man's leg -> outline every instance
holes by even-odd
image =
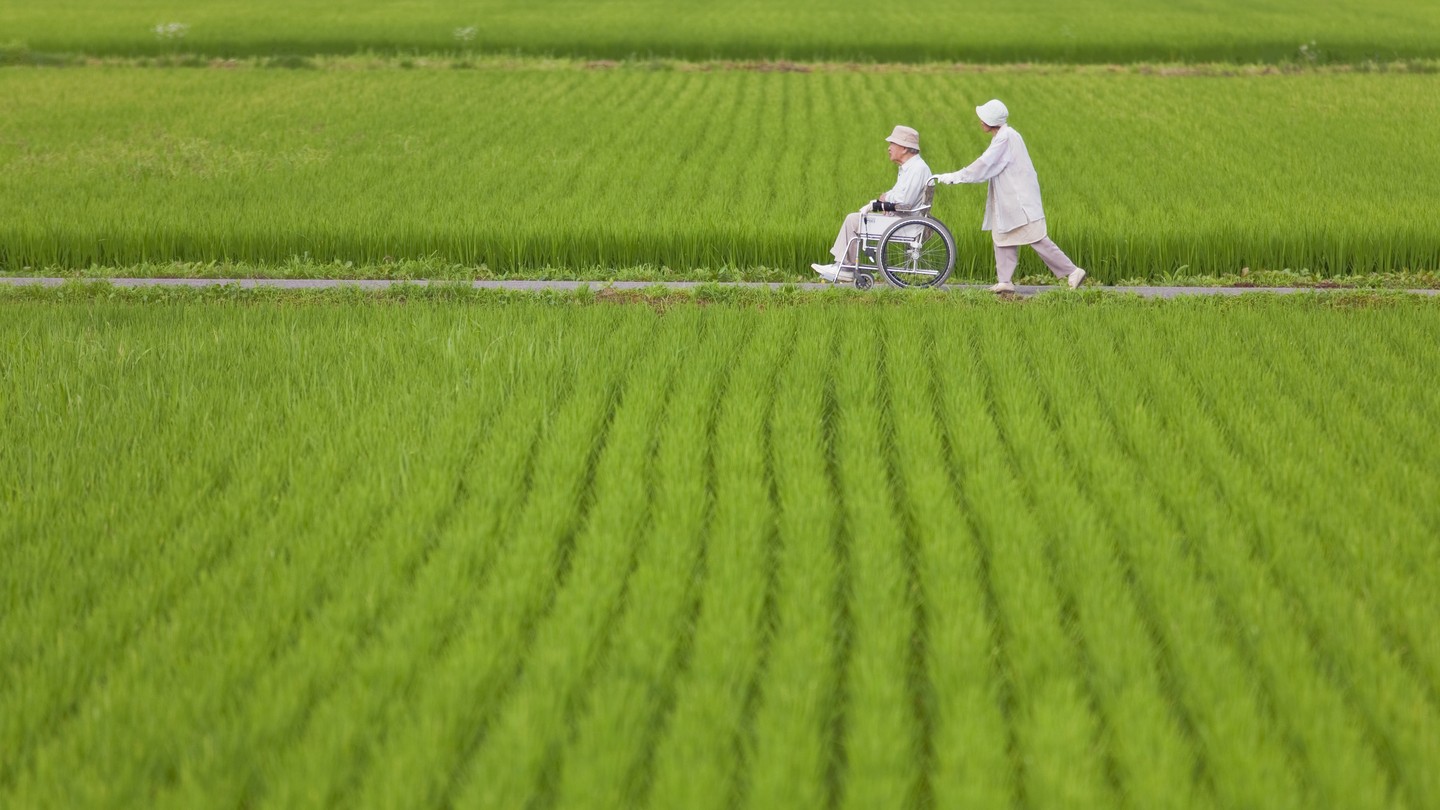
[[[1047,237],[1030,245],[1040,257],[1045,264],[1057,278],[1068,278],[1079,269],[1069,258],[1053,241]]]
[[[846,216],[831,252],[837,264],[854,266],[856,258],[854,248],[861,224],[861,213],[853,212]]]
[[[1013,275],[1018,263],[1018,246],[1003,246],[995,245],[995,252],[997,275],[997,280],[1002,284],[1012,284]]]

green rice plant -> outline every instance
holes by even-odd
[[[122,664],[126,651],[163,627],[211,575],[229,562],[236,550],[230,536],[255,532],[264,505],[276,503],[284,493],[292,458],[286,450],[320,414],[311,403],[277,402],[276,391],[248,388],[232,397],[200,403],[197,388],[233,382],[234,364],[214,363],[210,353],[225,346],[244,347],[233,335],[174,343],[157,353],[167,331],[188,322],[199,334],[204,328],[186,318],[139,328],[99,313],[79,322],[72,337],[38,334],[14,348],[13,359],[56,351],[58,338],[71,348],[73,362],[35,387],[26,429],[31,441],[71,443],[67,464],[89,490],[112,493],[102,502],[79,501],[56,468],[40,467],[31,455],[22,471],[27,497],[8,497],[4,535],[10,564],[19,576],[5,591],[15,600],[0,631],[7,654],[3,694],[5,748],[28,754],[4,762],[3,778],[10,783],[19,768],[37,766],[35,752],[86,719],[73,710],[77,695],[97,695],[100,677]],[[154,414],[150,424],[168,432],[140,442],[125,431],[83,439],[100,414],[138,405],[137,413]],[[168,369],[185,369],[184,383],[165,383],[157,365],[162,356]],[[118,359],[127,371],[125,380],[95,383]],[[116,329],[125,329],[124,350],[116,356]],[[194,452],[198,436],[208,436],[208,452]],[[99,537],[96,543],[76,544],[73,537]],[[18,437],[8,437],[7,448],[20,448]],[[248,428],[215,432],[218,424]],[[110,527],[96,536],[96,524]]]
[[[1036,480],[1034,435],[1042,405],[1025,379],[1024,367],[1011,361],[1019,349],[1015,335],[986,331],[986,342],[982,345],[980,323],[938,325],[934,339],[938,345],[955,347],[956,355],[940,362],[948,431],[964,444],[967,499],[972,505],[988,579],[1004,641],[1005,666],[1010,689],[1007,699],[1022,794],[1029,803],[1041,806],[1096,805],[1114,800],[1098,755],[1101,730],[1093,701],[1086,693],[1083,662],[1066,630],[1068,610],[1046,555],[1048,528],[1039,520],[1042,510],[1068,507],[1057,498],[1046,498],[1045,479]]]
[[[463,594],[486,575],[500,548],[505,517],[523,503],[524,489],[499,482],[524,482],[542,423],[568,392],[568,385],[553,385],[573,359],[553,344],[518,344],[513,351],[498,352],[496,343],[466,346],[463,339],[465,324],[449,336],[447,347],[460,362],[481,359],[506,366],[501,372],[470,377],[471,381],[488,378],[481,389],[491,397],[508,397],[502,409],[491,415],[465,408],[455,411],[481,433],[469,447],[468,464],[456,472],[457,485],[431,487],[434,494],[451,500],[442,522],[437,524],[422,565],[416,567],[406,585],[418,594]],[[374,749],[376,730],[396,721],[396,696],[407,693],[422,675],[427,662],[441,656],[463,621],[466,602],[458,599],[414,599],[372,620],[371,645],[348,657],[349,677],[339,678],[330,692],[317,699],[304,728],[269,749],[264,771],[272,774],[267,797],[279,806],[304,801],[338,802],[347,800]],[[559,327],[554,313],[527,313],[525,319],[535,326]],[[515,328],[503,320],[496,326]]]
[[[350,662],[365,654],[379,638],[371,631],[402,603],[421,567],[426,563],[458,493],[454,483],[474,443],[475,416],[488,416],[485,406],[463,395],[448,409],[437,411],[445,417],[422,427],[431,440],[408,449],[429,461],[424,467],[404,476],[405,483],[395,507],[367,530],[372,549],[356,560],[354,571],[335,586],[322,606],[312,609],[310,622],[297,632],[289,646],[271,658],[246,689],[252,694],[273,696],[259,708],[238,699],[233,685],[208,715],[246,730],[244,737],[231,737],[188,762],[186,778],[164,799],[178,807],[213,800],[223,794],[244,801],[256,775],[236,771],[231,765],[243,746],[259,745],[263,751],[281,747],[298,737],[314,716],[311,708],[328,694],[334,683],[349,673]]]
[[[1263,547],[1267,539],[1282,529],[1281,518],[1305,520],[1315,514],[1311,508],[1276,500],[1307,496],[1308,492],[1272,484],[1288,465],[1256,464],[1270,454],[1263,446],[1246,448],[1244,434],[1256,423],[1247,411],[1222,398],[1196,424],[1207,431],[1206,418],[1231,425],[1215,432],[1235,438],[1236,444],[1221,450],[1223,455],[1204,465],[1206,470],[1225,469],[1224,477],[1214,482],[1239,509],[1228,529],[1212,533],[1196,544],[1196,561],[1217,586],[1221,608],[1235,628],[1238,649],[1250,667],[1259,674],[1276,719],[1288,739],[1297,767],[1308,769],[1307,787],[1319,802],[1336,801],[1348,804],[1388,804],[1391,787],[1379,771],[1371,741],[1358,736],[1353,710],[1318,666],[1299,664],[1314,655],[1310,632],[1284,626],[1294,615],[1284,607],[1283,581],[1267,571],[1265,551],[1245,549],[1247,545]],[[1246,369],[1229,385],[1206,385],[1204,390],[1254,401],[1256,380],[1265,373]],[[1278,422],[1286,432],[1302,432],[1301,423],[1309,418],[1286,412],[1286,394],[1267,401],[1280,407],[1265,415],[1268,422]],[[1237,333],[1265,335],[1274,325],[1245,324]],[[1276,334],[1266,343],[1282,352],[1289,340]],[[1323,468],[1314,467],[1324,456],[1317,455],[1309,465],[1313,475],[1324,481]],[[1296,455],[1310,455],[1307,448],[1324,448],[1323,443],[1311,441]],[[1341,538],[1348,533],[1331,528],[1319,536]],[[1326,515],[1353,520],[1355,516],[1329,509]],[[1294,390],[1283,386],[1277,389],[1262,379],[1259,390]],[[1242,585],[1231,578],[1243,569],[1248,580]],[[1290,543],[1298,552],[1303,544]],[[1289,531],[1304,530],[1293,524]]]
[[[1152,529],[1133,540],[1116,538],[1117,563],[1132,573],[1134,600],[1157,638],[1159,664],[1167,674],[1162,683],[1169,710],[1192,736],[1196,759],[1196,800],[1205,801],[1208,783],[1219,806],[1258,802],[1270,806],[1301,806],[1296,790],[1298,779],[1286,755],[1267,733],[1265,696],[1234,687],[1249,678],[1242,654],[1235,648],[1208,582],[1196,570],[1188,552],[1191,539],[1229,531],[1229,508],[1199,477],[1183,449],[1197,439],[1188,433],[1198,421],[1183,407],[1194,402],[1180,383],[1178,365],[1145,363],[1152,352],[1141,349],[1142,322],[1113,312],[1108,319],[1095,312],[1068,331],[1069,344],[1086,376],[1098,383],[1090,394],[1115,433],[1114,449],[1093,445],[1075,458],[1090,460],[1091,485],[1115,510],[1126,510]],[[1133,368],[1137,374],[1097,374],[1121,366]],[[1132,743],[1116,737],[1117,750],[1124,752]],[[1092,423],[1087,429],[1098,433],[1104,427]]]
[[[1321,365],[1319,379],[1332,379],[1348,367],[1356,367],[1362,379],[1358,385],[1345,387],[1344,396],[1325,395],[1325,406],[1345,409],[1346,419],[1357,427],[1335,438],[1360,437],[1366,444],[1348,451],[1345,456],[1368,465],[1365,505],[1374,511],[1388,511],[1387,503],[1399,501],[1413,504],[1403,515],[1410,520],[1397,534],[1423,535],[1438,523],[1434,507],[1423,494],[1439,486],[1427,444],[1395,437],[1423,437],[1429,427],[1415,421],[1418,411],[1384,404],[1387,396],[1403,402],[1427,394],[1410,386],[1410,371],[1431,347],[1424,322],[1393,318],[1380,319],[1364,336],[1315,334],[1318,330],[1308,329],[1299,336],[1302,345],[1326,347],[1314,355]],[[1348,581],[1353,593],[1363,594],[1371,613],[1371,627],[1364,616],[1347,615],[1342,637],[1375,642],[1366,636],[1380,630],[1383,648],[1371,652],[1374,662],[1394,665],[1396,657],[1418,682],[1433,682],[1440,668],[1433,645],[1423,631],[1435,625],[1433,605],[1421,595],[1434,585],[1433,550],[1422,545],[1396,544],[1395,553],[1374,559],[1364,543],[1353,542],[1325,547],[1325,557]],[[1409,691],[1404,674],[1392,670],[1366,673],[1365,678],[1381,678],[1387,695],[1402,696]]]
[[[1143,60],[1327,61],[1440,55],[1430,32],[1440,20],[1430,6],[1396,0],[1331,2],[1319,7],[1294,0],[1275,0],[1262,6],[1219,0],[1188,6],[1137,6],[1113,0],[1054,1],[1024,6],[981,0],[961,6],[941,0],[922,0],[883,11],[855,0],[828,3],[796,2],[779,7],[756,0],[680,0],[661,13],[635,0],[588,5],[550,0],[521,4],[499,0],[422,0],[401,6],[368,0],[341,7],[315,0],[285,3],[263,0],[241,7],[214,1],[177,6],[157,0],[117,4],[88,0],[57,0],[44,6],[19,4],[0,10],[0,30],[37,50],[172,56],[189,53],[224,55],[442,51],[463,57],[480,52],[559,54],[601,58],[662,55],[688,58],[857,59],[907,62],[937,60],[980,62],[1121,62]]]
[[[840,521],[836,509],[840,495],[828,451],[835,410],[828,382],[836,361],[831,350],[842,338],[840,317],[823,310],[799,321],[808,328],[797,334],[789,365],[776,382],[771,420],[771,471],[777,508],[775,546],[770,562],[774,600],[768,605],[769,645],[747,747],[749,769],[741,789],[741,804],[755,807],[814,806],[838,800],[845,763],[839,757],[837,735],[846,715],[845,671],[848,648],[850,606],[845,562],[839,543]]]
[[[1315,645],[1314,655],[1337,665],[1328,674],[1352,710],[1361,718],[1382,765],[1405,775],[1395,779],[1395,788],[1412,802],[1423,802],[1440,788],[1427,769],[1416,765],[1426,759],[1425,729],[1432,725],[1434,710],[1425,698],[1423,680],[1402,658],[1407,643],[1395,637],[1390,600],[1415,595],[1429,583],[1393,583],[1371,596],[1372,585],[1363,577],[1354,577],[1358,567],[1347,565],[1338,550],[1299,544],[1269,545],[1263,550],[1272,564],[1272,577],[1283,597],[1304,607],[1296,613]],[[1367,423],[1366,411],[1348,398],[1316,385],[1315,379],[1296,372],[1299,366],[1272,355],[1262,361],[1276,383],[1303,396],[1291,398],[1299,413],[1331,413],[1330,420],[1366,426],[1353,431],[1326,431],[1318,420],[1297,420],[1297,438],[1308,445],[1326,449],[1309,468],[1338,479],[1360,469],[1363,483],[1346,494],[1359,513],[1384,511],[1394,496],[1386,484],[1410,474],[1413,466],[1387,452],[1385,443]],[[1352,345],[1315,353],[1347,365],[1360,365],[1365,354]],[[1296,330],[1291,346],[1299,348],[1323,342],[1323,334],[1310,323]],[[1325,524],[1335,515],[1314,509],[1309,513],[1318,531],[1338,534],[1347,527]],[[1417,518],[1393,536],[1404,537],[1424,534],[1424,523]],[[1432,627],[1433,619],[1421,619],[1410,627]],[[1345,608],[1357,602],[1368,605],[1365,611]],[[1426,474],[1416,471],[1423,484]]]
[[[844,804],[1069,806],[1091,802],[1184,807],[1431,806],[1440,788],[1429,767],[1436,730],[1435,550],[1438,405],[1428,388],[1440,323],[1436,301],[1397,295],[1274,297],[1156,302],[1080,293],[1009,302],[973,295],[748,294],[515,296],[457,288],[361,292],[132,291],[79,286],[0,292],[0,652],[0,802],[7,806],[516,804],[639,806]]]
[[[710,322],[693,312],[665,328],[663,353],[679,364],[664,417],[656,422],[652,498],[644,540],[637,541],[635,568],[626,588],[610,651],[599,663],[574,732],[559,754],[560,776],[553,781],[557,806],[630,808],[642,802],[648,779],[648,762],[673,698],[678,669],[684,665],[686,627],[698,605],[700,575],[706,560],[707,518],[712,514],[708,452],[696,453],[696,436],[712,437],[716,399],[726,384],[728,366],[720,359],[732,349],[733,321]]]
[[[775,506],[769,455],[775,427],[771,419],[777,378],[788,366],[788,352],[800,339],[797,319],[773,317],[752,325],[756,333],[734,354],[732,375],[718,398],[710,449],[714,466],[712,518],[704,555],[705,576],[689,638],[689,666],[677,677],[673,707],[654,748],[648,803],[656,807],[727,807],[740,792],[749,763],[741,757],[742,743],[749,735],[754,698],[760,690],[772,618],[767,612],[773,574]]]
[[[215,266],[270,275],[333,275],[364,271],[399,277],[548,276],[620,277],[622,267],[652,266],[654,278],[805,278],[809,263],[824,258],[840,217],[894,182],[880,146],[893,121],[918,126],[931,168],[951,171],[973,160],[986,146],[971,107],[989,97],[1005,98],[1038,163],[1051,236],[1100,282],[1294,268],[1319,277],[1435,269],[1440,257],[1425,197],[1440,157],[1429,140],[1408,138],[1440,114],[1434,75],[1319,73],[1221,76],[1057,71],[776,73],[557,69],[529,60],[507,71],[162,71],[127,68],[0,71],[0,91],[12,100],[0,128],[0,198],[13,213],[0,224],[0,272],[109,272],[149,263],[149,273],[215,274]],[[936,214],[957,234],[957,281],[993,278],[993,245],[980,226],[984,188],[948,185],[938,191]],[[1021,275],[1046,272],[1027,250]]]
[[[1279,711],[1287,713],[1293,734],[1321,801],[1360,806],[1389,804],[1392,789],[1381,769],[1388,752],[1375,749],[1375,740],[1356,719],[1357,710],[1345,677],[1301,662],[1330,659],[1332,654],[1315,648],[1325,631],[1284,626],[1291,621],[1304,627],[1303,611],[1283,610],[1304,590],[1323,597],[1328,590],[1313,550],[1293,545],[1287,549],[1308,563],[1297,570],[1274,558],[1268,530],[1253,535],[1234,533],[1213,539],[1215,548],[1206,554],[1238,620],[1259,628],[1271,641],[1253,648],[1257,667],[1270,681]],[[1302,471],[1300,463],[1267,464],[1263,476],[1248,482],[1251,497],[1298,500],[1285,511],[1324,536],[1345,537],[1363,526],[1354,520],[1364,512],[1317,510],[1313,491],[1285,479]],[[1295,440],[1307,449],[1303,474],[1323,479],[1338,472],[1333,459],[1344,455],[1334,452],[1335,436],[1318,431],[1309,411],[1295,406],[1295,392],[1304,388],[1291,384],[1278,387],[1287,393],[1274,400],[1275,412],[1271,416],[1289,427]],[[1263,459],[1270,453],[1267,443],[1248,443],[1245,431],[1251,426],[1244,420],[1236,420],[1237,453]],[[1298,361],[1299,345],[1293,334],[1271,341],[1276,360]],[[1255,375],[1266,389],[1276,384],[1265,361],[1255,364]],[[1240,551],[1270,562],[1270,568],[1235,565]],[[1336,525],[1323,527],[1311,522],[1317,519],[1333,519]],[[1251,330],[1263,328],[1261,324],[1241,322]],[[1286,582],[1297,575],[1303,580]]]
[[[416,686],[428,708],[399,722],[374,754],[371,767],[357,785],[360,803],[390,804],[405,795],[429,803],[439,802],[460,786],[465,767],[483,741],[507,687],[519,673],[539,623],[554,604],[558,573],[566,566],[590,484],[592,455],[600,448],[610,412],[624,378],[625,360],[635,355],[637,342],[649,331],[650,319],[630,316],[602,344],[601,362],[579,365],[573,383],[574,395],[550,414],[535,454],[525,503],[501,535],[510,539],[490,567],[483,588],[469,607],[478,615],[476,630],[457,640]],[[608,337],[603,328],[578,339]]]
[[[1012,801],[1017,790],[1010,733],[1004,713],[1005,685],[1001,678],[995,610],[975,536],[967,493],[957,485],[951,456],[956,445],[970,440],[946,431],[931,332],[932,312],[918,322],[890,323],[885,335],[886,410],[894,421],[892,444],[896,467],[895,486],[902,493],[907,537],[912,544],[920,626],[917,630],[924,669],[920,719],[927,732],[924,748],[929,755],[925,776],[934,806],[1002,806]]]
[[[290,485],[332,501],[336,512],[317,511],[309,498],[282,498],[255,531],[270,541],[244,544],[237,555],[207,575],[207,587],[187,590],[171,614],[149,625],[129,645],[128,654],[96,683],[93,698],[103,709],[76,716],[74,722],[96,732],[56,736],[36,748],[32,769],[19,778],[16,791],[25,796],[31,776],[44,782],[88,759],[108,777],[89,786],[103,789],[94,795],[78,794],[76,800],[104,802],[131,800],[143,793],[152,774],[169,769],[183,783],[188,750],[165,729],[174,725],[187,725],[201,718],[223,716],[226,703],[245,693],[255,681],[261,664],[286,655],[295,637],[286,632],[297,615],[326,611],[335,593],[334,581],[316,574],[326,569],[341,581],[361,564],[368,547],[350,534],[354,527],[382,519],[388,499],[374,496],[397,485],[397,447],[391,446],[370,465],[346,464],[333,454],[340,441],[316,453],[312,463],[290,473]],[[407,430],[415,425],[399,412],[408,401],[382,386],[373,392],[392,429]],[[172,645],[193,651],[193,667],[151,671],[147,664]],[[95,746],[108,748],[118,734],[136,743],[96,760]],[[379,423],[361,423],[354,438],[369,439]],[[149,390],[163,397],[169,390],[156,385]],[[425,412],[410,408],[411,420]],[[251,625],[240,618],[249,615],[258,621]],[[355,395],[337,386],[340,396]]]
[[[841,804],[858,808],[914,806],[922,785],[923,748],[920,699],[923,694],[912,647],[918,631],[914,587],[914,563],[910,559],[894,487],[893,461],[881,426],[885,414],[895,406],[881,393],[885,385],[882,350],[886,319],[879,315],[867,320],[850,319],[834,354],[844,370],[834,375],[833,411],[824,417],[834,422],[833,461],[843,523],[844,569],[850,574],[847,588],[849,627],[846,639],[849,655],[844,680],[843,745],[845,777],[841,790]]]
[[[683,340],[670,340],[672,330],[691,331],[669,319],[648,338],[666,349],[645,351],[626,372],[595,466],[593,482],[585,495],[585,520],[561,562],[548,617],[534,629],[517,682],[508,691],[472,760],[463,764],[455,799],[460,804],[493,807],[517,806],[545,789],[545,773],[554,768],[554,749],[562,743],[566,719],[587,702],[585,697],[600,661],[607,656],[615,625],[623,619],[628,597],[642,598],[628,589],[639,557],[647,552],[642,540],[655,480],[654,460],[655,428],[665,418],[667,398],[680,356],[689,349]]]
[[[1181,807],[1214,804],[1202,784],[1195,784],[1196,744],[1185,732],[1192,719],[1173,703],[1156,640],[1160,634],[1126,570],[1127,561],[1111,542],[1121,526],[1132,526],[1152,541],[1175,542],[1179,534],[1153,511],[1132,508],[1139,487],[1129,482],[1114,449],[1104,443],[1108,418],[1093,389],[1094,379],[1083,374],[1070,351],[1079,337],[1056,332],[1041,321],[1028,329],[1033,356],[1031,385],[1042,395],[1041,428],[1032,437],[1048,436],[1034,472],[1043,500],[1061,500],[1074,507],[1068,515],[1044,506],[1036,510],[1050,522],[1051,537],[1062,538],[1050,544],[1051,563],[1073,622],[1072,631],[1085,663],[1086,684],[1104,724],[1110,755],[1105,766],[1123,794],[1139,805]]]

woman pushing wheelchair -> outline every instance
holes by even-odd
[[[991,231],[995,247],[997,283],[989,289],[995,293],[1014,292],[1013,275],[1018,263],[1018,247],[1029,244],[1056,277],[1065,279],[1071,289],[1079,287],[1087,272],[1077,267],[1055,243],[1048,238],[1037,175],[1022,136],[1008,125],[1008,110],[1002,102],[993,99],[974,109],[984,129],[992,136],[991,144],[977,160],[959,171],[933,176],[934,181],[941,184],[988,183],[983,230]],[[898,211],[913,210],[925,198],[931,179],[928,166],[920,159],[918,133],[907,127],[897,127],[889,140],[892,161],[901,165],[896,186],[868,207],[877,213],[890,210],[891,202]],[[866,230],[875,222],[862,212],[848,216],[832,251],[836,264],[811,266],[829,281],[848,280],[841,275],[856,268],[855,243],[864,241]],[[951,250],[945,270],[932,283],[941,284],[953,265],[953,244],[942,225],[937,234],[942,233]],[[924,243],[932,241],[927,234],[911,251],[918,256],[926,250]],[[877,262],[885,269],[886,256],[882,254]],[[914,163],[916,167],[907,174],[907,167]],[[887,279],[897,277],[886,270]]]

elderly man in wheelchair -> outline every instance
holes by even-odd
[[[835,261],[831,264],[812,264],[813,270],[828,282],[851,283],[863,290],[872,286],[877,269],[894,285],[902,287],[936,286],[942,283],[953,268],[955,253],[953,238],[943,224],[930,217],[935,185],[931,171],[921,156],[918,131],[909,127],[897,125],[887,139],[889,159],[899,166],[897,181],[893,188],[846,217],[831,251]]]

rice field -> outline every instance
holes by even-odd
[[[957,170],[987,145],[971,108],[991,96],[1005,99],[1038,164],[1051,234],[1098,281],[1291,269],[1327,276],[1440,269],[1436,203],[1440,141],[1418,136],[1440,119],[1440,75],[1317,71],[1261,76],[1217,67],[1176,75],[1137,70],[995,68],[986,70],[854,70],[832,65],[801,73],[768,73],[706,65],[586,67],[585,63],[524,60],[415,70],[342,61],[320,70],[103,67],[1,69],[0,171],[0,272],[25,273],[27,268],[122,268],[144,263],[241,262],[270,266],[352,262],[385,273],[408,261],[461,265],[497,276],[649,266],[671,277],[738,275],[801,279],[826,252],[842,216],[891,186],[895,176],[882,140],[896,122],[918,127],[927,161],[935,171]],[[982,279],[994,273],[989,235],[980,231],[983,186],[941,188],[935,211],[958,236],[957,278]],[[1042,270],[1026,251],[1022,273]]]
[[[1440,300],[1379,292],[1152,302],[1087,289],[1018,301],[981,294],[732,289],[522,295],[438,286],[362,291],[131,290],[75,285],[0,292],[0,807],[933,808],[1428,808],[1440,803],[1440,434]],[[972,107],[1002,97],[1038,164],[1051,236],[1097,281],[1354,279],[1433,284],[1439,267],[1440,6],[1401,0],[1002,3],[714,0],[578,2],[56,1],[0,4],[0,273],[809,280],[843,216],[894,182],[882,139],[897,122],[917,127],[931,168],[958,170],[986,147]],[[935,212],[958,237],[957,280],[994,277],[982,186],[941,188]],[[1027,251],[1019,275],[1044,272]]]
[[[702,296],[697,299],[503,296],[438,289],[377,296],[127,293],[85,288],[0,294],[0,804],[11,807],[83,806],[848,807],[1434,807],[1440,800],[1440,652],[1436,536],[1440,531],[1440,407],[1430,371],[1440,364],[1440,306],[1392,296],[1144,303],[1093,294],[1008,304],[967,296]]]
[[[1200,0],[1181,4],[1107,0],[1048,0],[1019,4],[997,0],[919,0],[888,6],[860,0],[794,0],[781,4],[759,0],[608,0],[602,4],[563,0],[410,0],[400,3],[377,0],[256,0],[243,4],[206,0],[178,4],[167,0],[52,0],[0,5],[0,46],[9,40],[39,51],[137,55],[183,52],[227,56],[375,52],[496,52],[600,58],[663,56],[689,59],[764,58],[883,61],[1044,62],[1228,61],[1239,62],[1347,62],[1440,57],[1440,8],[1413,0]]]

